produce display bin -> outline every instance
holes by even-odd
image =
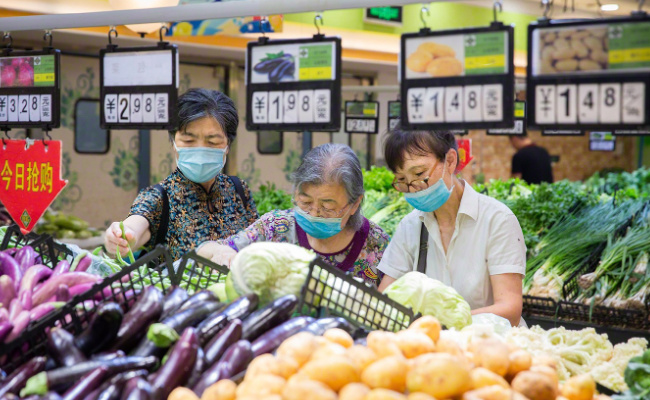
[[[75,335],[81,333],[87,326],[96,309],[102,302],[111,301],[120,304],[126,313],[145,288],[154,285],[166,294],[175,286],[181,286],[192,292],[206,288],[208,283],[215,282],[228,270],[191,253],[183,257],[177,271],[174,271],[171,255],[164,247],[159,246],[138,260],[133,264],[125,267],[120,271],[96,284],[88,291],[71,299],[65,306],[30,324],[19,339],[0,347],[0,369],[10,372],[32,357],[45,354],[47,333],[52,327],[62,327]],[[160,265],[160,259],[166,260]]]
[[[50,235],[41,235],[34,233],[30,233],[23,235],[18,226],[14,224],[7,228],[7,230],[0,246],[0,251],[10,248],[23,247],[28,245],[34,248],[34,249],[40,257],[43,265],[53,269],[59,260],[68,259],[71,261],[73,254],[66,246],[56,243]]]
[[[414,319],[414,314],[412,310],[392,300],[364,282],[356,280],[351,276],[324,263],[319,257],[310,262],[306,281],[302,288],[297,310],[300,314],[316,317],[327,315],[335,315],[344,317],[357,325],[369,330],[399,331],[408,327]]]
[[[543,316],[554,317],[558,315],[559,308],[557,302],[550,298],[546,298],[527,295],[523,295],[523,309],[522,313],[525,317],[529,315],[536,316]]]

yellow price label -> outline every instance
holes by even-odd
[[[622,63],[645,62],[650,61],[650,48],[636,48],[638,49],[615,50],[609,51],[609,63],[612,64]]]
[[[505,67],[505,55],[490,55],[488,56],[469,57],[465,59],[465,69],[479,69],[486,68]]]
[[[299,73],[299,81],[314,80],[323,80],[332,78],[332,67],[311,67],[309,68],[300,68]]]
[[[34,77],[34,82],[53,82],[55,81],[55,77],[54,73],[49,73],[45,74],[35,74]]]

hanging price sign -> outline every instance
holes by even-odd
[[[378,132],[379,118],[379,102],[374,102],[346,101],[345,106],[345,133],[360,133],[377,134]]]
[[[488,129],[487,132],[488,135],[523,135],[526,130],[526,103],[522,101],[516,101],[514,111],[515,124],[512,128],[500,129],[498,128]]]
[[[391,131],[396,128],[399,123],[401,115],[401,101],[388,101],[388,119],[387,123],[389,131]]]
[[[31,231],[50,205],[68,182],[61,179],[61,141],[5,140],[0,143],[0,200],[4,205],[12,218],[24,234]]]
[[[270,41],[264,38],[248,44],[246,64],[247,100],[247,116],[246,125],[248,130],[257,131],[273,130],[278,131],[339,131],[341,122],[341,42],[339,38],[330,38],[318,35],[311,39],[279,40]]]
[[[38,128],[46,130],[60,127],[60,53],[57,49],[47,48],[41,51],[14,51],[10,49],[5,50],[0,56],[0,130],[8,130],[14,128]]]
[[[458,151],[458,164],[456,169],[456,173],[460,172],[473,160],[471,139],[457,139]]]
[[[615,150],[616,141],[616,137],[610,132],[590,132],[590,141],[589,145],[590,151],[602,151],[611,152]]]
[[[432,32],[426,29],[417,33],[401,35],[401,97],[406,105],[402,110],[402,126],[408,129],[465,129],[512,128],[514,121],[514,94],[513,28],[496,23],[488,27]]]
[[[528,115],[528,125],[558,130],[605,129],[610,130],[623,128],[637,130],[650,127],[650,96],[648,88],[650,84],[650,19],[646,16],[574,22],[542,21],[529,25],[528,32],[527,101],[531,105]]]
[[[176,46],[165,42],[159,42],[157,47],[119,48],[111,44],[100,52],[100,124],[102,129],[148,129],[175,130],[177,126],[176,104],[178,95],[179,78],[178,51]]]

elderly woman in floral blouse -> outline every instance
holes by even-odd
[[[124,241],[120,225],[117,221],[106,230],[105,249],[112,254],[118,251],[123,255],[128,251],[127,245],[134,249],[162,244],[167,245],[176,260],[203,241],[225,238],[243,229],[256,220],[259,216],[248,187],[236,177],[222,174],[229,148],[236,136],[239,118],[233,101],[221,92],[205,89],[190,89],[178,99],[179,130],[170,134],[177,158],[178,169],[159,184],[143,190],[133,203],[130,214],[124,221]]]
[[[377,266],[389,241],[388,235],[378,226],[361,215],[361,205],[364,193],[362,170],[356,154],[347,146],[339,144],[325,144],[312,149],[304,158],[302,163],[292,176],[294,191],[294,210],[277,210],[266,214],[243,231],[222,240],[204,243],[198,250],[198,254],[211,259],[218,264],[229,265],[232,258],[241,249],[252,243],[264,241],[293,243],[312,250],[328,264],[375,285],[379,282]]]

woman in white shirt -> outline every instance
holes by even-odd
[[[521,228],[516,217],[508,207],[496,200],[478,193],[468,184],[454,176],[458,161],[458,152],[455,137],[451,132],[405,131],[398,128],[389,133],[384,149],[387,164],[395,174],[394,189],[404,193],[405,200],[416,209],[401,221],[377,268],[385,275],[379,287],[380,292],[407,272],[419,271],[452,287],[469,303],[473,314],[490,313],[506,318],[514,327],[522,323],[522,284],[526,263],[526,248]]]

